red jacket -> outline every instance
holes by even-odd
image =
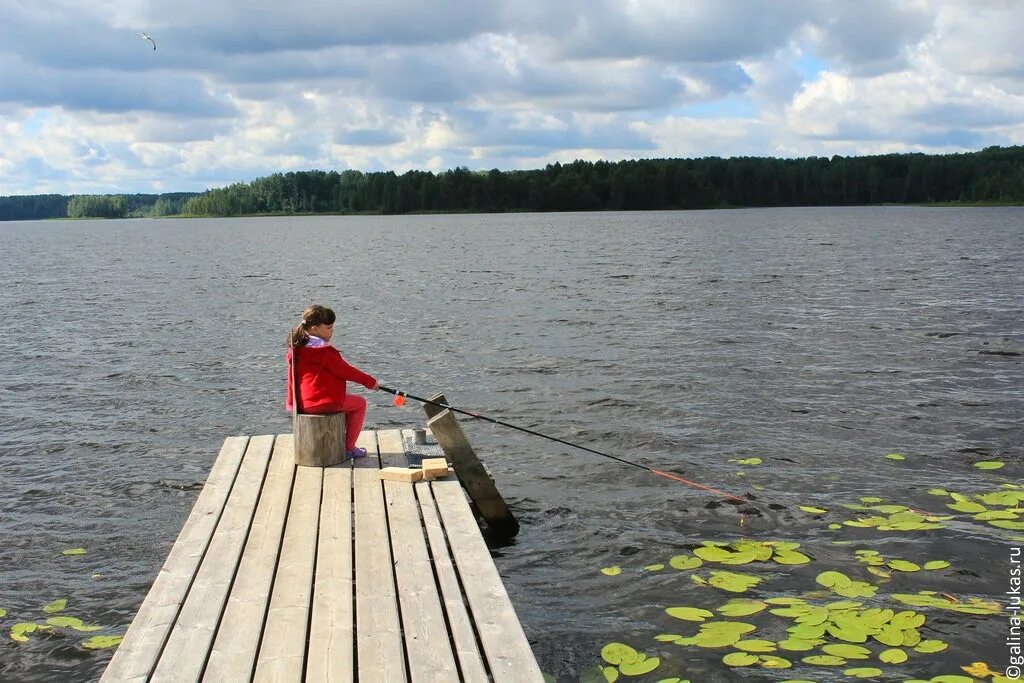
[[[292,374],[291,361],[294,351],[297,358],[297,373],[299,380],[299,390],[298,394],[299,412],[313,414],[340,412],[347,393],[346,380],[353,381],[371,389],[377,380],[347,363],[335,347],[328,345],[320,347],[300,347],[288,350],[285,358],[289,361],[286,382],[286,410],[292,410]]]

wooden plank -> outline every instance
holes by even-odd
[[[477,643],[473,627],[465,604],[429,483],[423,482],[414,485],[422,516],[422,521],[427,533],[435,571],[441,588],[443,603],[460,668],[460,680],[470,683],[486,683],[489,679]]]
[[[377,453],[377,435],[371,431],[360,435],[361,445],[371,451],[371,455],[353,462],[355,574],[356,609],[356,642],[358,669],[357,678],[364,683],[379,681],[383,683],[407,680],[406,666],[392,564],[382,486],[378,478],[379,458],[370,456]]]
[[[495,681],[522,681],[541,682],[543,677],[529,644],[458,481],[437,481],[430,483],[468,602],[492,676]]]
[[[254,676],[254,681],[299,682],[303,680],[307,634],[309,624],[323,475],[322,467],[297,467],[286,527],[273,588]]]
[[[352,469],[350,461],[325,469],[320,518],[316,569],[306,675],[307,681],[352,681],[354,677],[353,553],[352,514]]]
[[[400,467],[405,468],[409,466],[400,430],[382,430],[377,432],[378,438],[378,448],[381,468],[388,467]]]
[[[100,680],[115,681],[143,680],[149,676],[166,641],[218,522],[234,482],[249,437],[229,437],[225,441],[191,513],[122,642]]]
[[[431,417],[428,424],[448,459],[452,464],[463,486],[492,531],[505,538],[512,538],[519,532],[519,525],[497,488],[494,482],[475,453],[454,414],[446,409]]]
[[[237,680],[249,680],[254,666],[277,564],[277,559],[287,515],[295,471],[292,434],[277,435],[270,466],[230,595],[202,679],[216,683]]]
[[[274,435],[254,436],[250,441],[229,498],[204,558],[152,677],[151,681],[198,681],[213,641],[244,546],[267,468],[274,439]]]
[[[414,682],[449,682],[459,678],[440,601],[413,486],[408,483],[385,481],[384,488],[404,639],[409,658],[410,679]],[[400,430],[378,431],[378,443],[383,463],[387,454],[405,451]]]

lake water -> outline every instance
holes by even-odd
[[[568,682],[601,661],[601,646],[617,640],[662,660],[648,681],[677,675],[694,680],[841,680],[843,668],[802,665],[802,653],[776,652],[797,664],[792,670],[730,669],[720,662],[727,650],[656,642],[656,634],[693,634],[699,625],[667,616],[666,606],[718,607],[735,595],[691,581],[717,567],[762,577],[747,597],[806,596],[819,572],[832,568],[879,587],[865,605],[903,609],[888,596],[925,590],[1004,602],[1010,585],[1010,552],[1024,533],[1000,529],[944,507],[953,500],[927,492],[937,487],[970,495],[1020,483],[1024,465],[1024,280],[1024,209],[944,209],[895,207],[691,212],[161,220],[0,223],[0,336],[0,609],[0,680],[87,680],[99,676],[112,652],[81,649],[85,635],[62,629],[18,643],[6,636],[15,622],[43,622],[42,605],[66,597],[66,613],[103,627],[99,634],[123,634],[168,552],[226,435],[290,432],[283,406],[283,338],[306,304],[321,301],[340,314],[335,340],[349,360],[393,386],[426,396],[440,390],[459,405],[753,499],[742,507],[647,472],[484,423],[465,422],[466,430],[523,524],[515,544],[494,549],[495,559],[544,671]],[[897,680],[954,673],[975,660],[999,670],[1007,665],[1006,618],[925,608],[924,638],[948,641],[948,649],[884,667]],[[796,541],[814,563],[644,570],[707,541],[743,539]],[[913,532],[827,526],[871,514],[842,508],[864,497],[957,517],[941,529]],[[950,568],[877,577],[855,558],[856,549],[874,549],[890,560],[948,560]],[[394,408],[383,393],[370,395],[369,428],[421,426],[419,407]],[[780,640],[785,620],[765,612],[742,620],[759,624],[758,638]],[[977,461],[1005,461],[998,471],[971,467]],[[803,504],[829,510],[820,517],[798,509]],[[758,466],[732,461],[760,457]]]

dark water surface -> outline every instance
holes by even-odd
[[[603,644],[621,640],[663,661],[649,681],[677,675],[694,680],[841,680],[841,670],[800,665],[788,671],[728,670],[719,651],[656,642],[657,633],[692,634],[697,626],[665,615],[667,606],[716,607],[734,596],[690,581],[689,572],[642,570],[707,540],[788,540],[801,543],[812,565],[731,567],[766,578],[749,596],[801,595],[826,568],[878,583],[853,557],[858,547],[913,561],[948,559],[949,570],[895,575],[868,604],[890,607],[886,594],[927,590],[1006,601],[1014,534],[958,516],[959,522],[932,532],[895,532],[826,526],[856,516],[839,506],[867,495],[929,511],[947,511],[932,487],[979,494],[1022,479],[1024,327],[1024,209],[875,208],[597,214],[0,223],[0,609],[0,680],[86,680],[98,677],[112,653],[79,648],[87,633],[32,634],[25,644],[7,637],[13,623],[45,620],[42,605],[66,597],[68,614],[105,627],[98,634],[123,634],[165,558],[226,435],[289,432],[283,401],[282,337],[307,302],[321,301],[340,312],[336,341],[349,359],[387,383],[425,396],[443,389],[452,402],[756,499],[747,515],[709,495],[597,457],[478,422],[465,428],[524,525],[514,545],[495,549],[496,562],[545,672],[570,681],[598,662]],[[948,640],[950,649],[884,668],[898,679],[957,673],[974,660],[1005,668],[1007,620],[926,609],[926,637]],[[423,422],[418,407],[395,409],[384,394],[373,394],[368,427],[410,427]],[[985,472],[971,467],[978,460],[1003,460],[1006,468]],[[798,504],[830,509],[822,518],[798,510]],[[742,467],[729,460],[762,457],[762,465]],[[612,564],[624,568],[618,577],[599,572]],[[88,554],[64,557],[62,550],[79,547]]]

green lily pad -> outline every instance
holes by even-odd
[[[712,571],[708,583],[713,586],[722,590],[739,593],[745,591],[761,582],[759,577],[739,573],[720,571]]]
[[[925,615],[910,611],[903,611],[894,615],[890,621],[890,623],[895,629],[904,630],[911,628],[916,628],[924,624],[925,620]]]
[[[869,678],[881,676],[883,672],[880,669],[872,667],[858,667],[844,670],[843,674],[856,678]]]
[[[777,650],[777,646],[774,642],[765,640],[754,639],[752,640],[742,640],[734,643],[734,647],[749,652],[755,652],[762,653],[773,652]]]
[[[879,654],[879,658],[883,663],[898,664],[908,661],[908,656],[904,650],[896,648],[892,648],[884,651]]]
[[[614,683],[618,680],[620,675],[618,669],[614,667],[604,667],[601,672],[602,675],[607,683]]]
[[[880,503],[884,500],[878,497],[860,497],[860,501],[867,504]]]
[[[88,632],[100,630],[101,626],[87,626],[78,618],[67,616],[50,617],[46,621],[47,624],[60,627],[68,627],[81,632]]]
[[[701,566],[703,562],[700,558],[690,555],[679,555],[672,557],[669,561],[669,565],[675,569],[682,571],[696,568]]]
[[[778,647],[783,650],[796,652],[812,650],[819,641],[815,640],[807,640],[795,638],[788,638],[778,642]]]
[[[81,555],[86,554],[86,548],[74,548],[72,549],[67,549],[61,552],[64,555],[72,556],[75,555]]]
[[[818,574],[816,578],[817,583],[828,588],[844,587],[848,587],[852,585],[852,580],[843,573],[835,571],[826,571]]]
[[[774,553],[772,560],[780,564],[787,565],[800,565],[810,563],[811,559],[807,556],[799,552],[785,550],[787,551],[778,551]]]
[[[654,564],[643,567],[645,571],[655,572],[663,570],[665,568],[665,564]]]
[[[798,506],[799,509],[806,512],[817,515],[826,514],[828,510],[820,508],[809,506]]]
[[[708,618],[714,616],[713,612],[704,609],[692,607],[672,607],[665,610],[668,615],[678,619],[689,621],[702,622]]]
[[[767,607],[767,603],[757,600],[736,599],[738,600],[733,600],[717,609],[720,614],[731,617],[742,617],[751,615],[762,611]]]
[[[657,657],[650,657],[631,664],[624,663],[619,666],[619,670],[623,675],[630,676],[641,676],[651,672],[658,668],[661,660]]]
[[[609,567],[605,567],[600,570],[602,574],[609,576],[614,576],[621,575],[622,571],[621,567],[617,566],[613,566]]]
[[[992,470],[999,469],[1004,467],[1005,463],[1001,461],[982,461],[972,464],[975,468],[983,470]]]
[[[968,501],[958,501],[958,502],[947,504],[946,507],[959,512],[970,514],[974,514],[986,512],[987,508],[979,503]]]
[[[758,656],[744,652],[733,652],[726,655],[722,658],[723,663],[729,666],[748,666],[758,662],[759,658]]]
[[[26,642],[30,639],[24,634],[35,632],[38,628],[38,624],[34,623],[27,623],[23,622],[14,624],[11,628],[10,635],[11,639],[17,642]]]
[[[601,651],[601,656],[608,664],[617,665],[625,663],[635,663],[639,658],[639,653],[633,648],[625,644],[616,642],[605,644]]]
[[[730,554],[730,556],[719,561],[723,564],[734,565],[746,564],[758,560],[761,553],[760,549],[750,549]],[[768,555],[770,556],[771,553],[770,548]]]
[[[792,663],[788,660],[782,657],[767,655],[762,655],[760,658],[762,667],[775,669],[792,668]]]
[[[683,637],[676,634],[660,634],[656,635],[654,639],[659,642],[674,642]]]
[[[940,560],[933,560],[925,563],[922,567],[926,570],[937,570],[946,568],[950,566],[950,564],[948,561]]]
[[[896,461],[902,461],[906,459],[905,456],[898,453],[890,453],[885,456],[885,458]]]
[[[840,657],[829,655],[811,655],[813,656],[804,657],[801,661],[808,664],[823,666],[839,666],[847,664],[847,660]]]
[[[923,654],[931,654],[943,651],[948,648],[948,644],[942,641],[932,639],[934,640],[924,640],[915,646],[914,650]]]
[[[827,654],[848,659],[867,659],[872,654],[868,648],[856,645],[844,644],[829,644],[822,647],[822,651]]]
[[[904,560],[894,560],[887,563],[887,566],[894,570],[904,572],[913,572],[920,571],[921,567],[914,563]]]
[[[762,463],[762,459],[758,457],[753,457],[751,458],[735,460],[734,463],[742,465],[758,465]]]
[[[67,603],[67,599],[57,599],[46,605],[41,609],[46,613],[53,613],[61,611],[66,608]]]
[[[7,612],[5,609],[1,608],[0,609],[0,618],[6,616]]]
[[[987,522],[990,525],[999,528],[1017,531],[1024,530],[1024,521],[996,520]]]
[[[703,546],[694,549],[693,553],[701,560],[713,562],[719,562],[731,558],[734,554],[730,549],[713,546]]]

